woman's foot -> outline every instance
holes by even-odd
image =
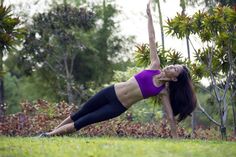
[[[38,137],[40,138],[49,137],[51,136],[46,132],[45,133],[41,133]]]

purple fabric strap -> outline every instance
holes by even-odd
[[[153,76],[156,75],[160,74],[161,73],[160,70],[144,70],[134,76],[138,83],[141,91],[144,98],[146,98],[157,95],[158,94],[162,91],[161,90],[165,88],[165,87],[164,83],[162,86],[158,87],[156,87],[153,83]]]

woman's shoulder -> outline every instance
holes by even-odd
[[[163,71],[159,68],[160,69],[156,68],[150,67],[144,70],[148,71],[152,71],[156,73],[157,71],[157,73],[161,73]]]
[[[162,89],[159,94],[161,96],[168,96],[169,95],[169,91],[168,84],[167,82],[163,85],[165,85],[165,88]]]

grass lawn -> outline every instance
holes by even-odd
[[[236,157],[236,142],[211,141],[191,140],[156,139],[144,139],[109,137],[95,137],[91,138],[85,137],[56,137],[52,138],[18,137],[10,137],[0,136],[0,157]]]

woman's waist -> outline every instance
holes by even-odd
[[[131,79],[125,82],[123,82],[115,84],[115,91],[118,98],[123,105],[128,108],[129,107],[136,102],[142,99],[143,99],[143,97],[141,91],[137,82],[135,78],[131,78]]]

